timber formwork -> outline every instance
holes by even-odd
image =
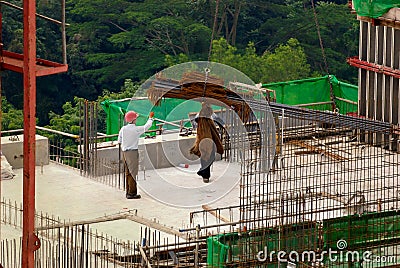
[[[359,53],[358,57],[353,57],[348,59],[348,63],[353,66],[359,68],[359,99],[359,108],[358,115],[379,121],[388,122],[395,125],[400,123],[400,40],[400,8],[392,8],[389,12],[378,18],[372,18],[357,16],[360,22]],[[376,142],[393,139],[391,135],[375,135],[371,138]],[[392,149],[399,150],[399,144],[393,144]]]

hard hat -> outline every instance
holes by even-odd
[[[132,111],[128,111],[125,115],[125,121],[129,123],[135,120],[138,116],[138,114],[136,112]]]

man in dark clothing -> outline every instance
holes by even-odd
[[[200,110],[199,115],[196,119],[197,123],[197,135],[195,145],[190,149],[190,153],[196,155],[200,157],[201,166],[197,174],[202,177],[204,182],[208,183],[211,176],[210,168],[215,160],[215,152],[223,155],[223,146],[218,132],[213,120],[211,118],[214,112],[209,104],[203,103],[201,111]]]

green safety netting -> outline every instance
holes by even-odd
[[[361,215],[352,215],[326,220],[323,221],[324,237],[324,247],[327,248],[337,249],[337,241],[344,240],[347,242],[347,248],[352,249],[364,248],[368,246],[380,245],[380,246],[393,244],[400,239],[400,211],[389,211],[385,212],[372,212]]]
[[[146,98],[137,98],[139,99],[110,100],[102,101],[101,106],[107,115],[106,119],[107,131],[107,135],[117,134],[124,123],[124,119],[123,117],[127,110],[133,110],[139,114],[137,121],[137,125],[144,125],[148,118],[149,111],[154,111],[156,118],[170,122],[183,120],[189,118],[189,113],[199,111],[201,107],[200,102],[184,100],[176,99],[162,99],[160,106],[155,106]],[[166,124],[162,127],[165,129],[170,129],[177,128],[171,125]],[[156,121],[150,129],[152,130],[156,129]],[[154,133],[147,135],[156,135]]]
[[[276,95],[276,102],[289,105],[312,104],[332,101],[331,100],[330,91],[330,83],[332,87],[336,107],[341,114],[353,113],[357,112],[358,88],[357,86],[342,82],[332,75],[326,75],[328,76],[306,79],[275,83],[263,84],[262,87],[274,90]],[[307,107],[311,109],[326,110],[332,110],[332,104],[321,104],[319,105],[311,105]]]
[[[351,215],[324,220],[320,222],[307,222],[253,231],[246,233],[231,233],[221,234],[207,238],[207,263],[209,267],[228,267],[245,256],[248,261],[257,261],[257,253],[267,248],[267,253],[282,251],[286,252],[295,251],[299,253],[312,251],[321,254],[318,258],[324,257],[323,262],[327,267],[362,267],[362,262],[356,263],[351,261],[351,257],[357,252],[360,257],[365,251],[372,252],[374,257],[387,257],[385,265],[393,265],[398,263],[400,258],[397,254],[393,254],[394,258],[390,258],[390,252],[394,253],[400,240],[400,211],[386,211],[384,212],[370,212],[360,215]],[[269,263],[263,263],[258,267],[278,267],[268,258]],[[334,259],[329,258],[328,252],[334,253]]]
[[[319,236],[318,225],[314,222],[305,222],[303,223],[281,226],[281,228],[267,228],[249,232],[221,234],[207,238],[207,266],[220,268],[228,266],[233,263],[238,262],[244,259],[256,261],[258,253],[262,251],[268,255],[264,261],[260,261],[258,266],[251,267],[277,267],[277,257],[273,252],[283,251],[290,252],[295,250],[300,252],[304,250],[316,250],[318,247],[318,234]],[[265,256],[260,255],[263,259]]]
[[[349,103],[348,101],[356,103],[358,96],[358,88],[356,86],[338,81],[335,76],[331,75],[322,77],[276,83],[264,84],[263,87],[274,90],[276,94],[277,102],[290,105],[306,104],[330,101],[330,82],[332,86],[336,106],[340,113],[345,114],[357,112],[357,105]],[[112,100],[106,100],[100,104],[107,115],[107,120],[106,122],[108,135],[117,134],[124,123],[123,116],[127,109],[135,111],[139,113],[137,124],[142,125],[146,122],[149,112],[154,111],[157,118],[170,122],[188,119],[190,113],[199,111],[201,107],[200,103],[196,101],[192,101],[176,99],[163,99],[160,106],[155,106],[146,98],[140,98],[136,99]],[[306,108],[324,110],[332,110],[332,104],[326,104],[322,105],[313,105]],[[177,128],[166,124],[162,128],[167,129]],[[155,122],[151,129],[156,129]],[[185,124],[190,127],[190,122]],[[348,100],[347,101],[339,100],[341,99]]]
[[[400,7],[400,3],[399,0],[353,0],[353,4],[354,8],[356,11],[357,15],[362,16],[374,18],[377,18],[381,16],[387,12],[392,8],[396,7]]]
[[[332,250],[339,251],[338,245],[338,241],[345,241],[345,247],[344,251],[358,252],[358,256],[362,256],[363,253],[367,251],[371,252],[376,256],[381,256],[388,257],[389,253],[399,244],[400,238],[400,211],[388,211],[384,212],[370,212],[360,215],[352,215],[324,220],[323,224],[324,251]],[[351,258],[348,258],[346,254],[339,255],[335,262],[325,257],[325,263],[331,267],[343,267],[345,264],[351,267],[362,267],[360,263],[353,263]],[[396,264],[399,260],[399,256],[394,256],[395,258],[388,259],[384,264],[388,266]]]

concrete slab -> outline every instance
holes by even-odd
[[[207,204],[211,204],[223,198],[233,191],[237,185],[240,179],[240,166],[236,163],[228,163],[224,161],[215,161],[211,169],[212,176],[209,183],[204,183],[201,177],[196,174],[200,167],[200,164],[189,165],[189,168],[176,167],[146,171],[146,179],[138,182],[145,193],[164,204],[171,206],[178,207],[196,208]],[[237,196],[238,199],[238,191]]]
[[[50,216],[58,217],[62,220],[71,221],[91,220],[108,215],[113,215],[129,211],[137,211],[137,215],[154,221],[177,231],[181,228],[192,226],[190,222],[190,212],[202,210],[201,205],[210,200],[210,196],[215,197],[227,188],[223,185],[225,179],[240,176],[237,172],[237,164],[229,164],[223,161],[214,162],[212,183],[207,184],[203,183],[200,177],[196,174],[197,166],[191,166],[187,168],[169,168],[146,171],[146,180],[143,179],[143,173],[139,175],[140,179],[138,183],[141,190],[142,199],[136,200],[129,200],[125,198],[125,192],[81,176],[78,170],[53,163],[36,170],[36,210],[46,213]],[[140,224],[126,220],[118,220],[93,225],[92,228],[99,228],[99,232],[103,232],[110,236],[123,239],[137,238],[140,231]],[[171,178],[168,182],[174,187],[182,187],[191,188],[193,193],[197,193],[195,198],[196,202],[185,208],[163,202],[163,193],[170,194],[160,183],[167,178]],[[22,203],[22,193],[23,169],[15,169],[16,176],[13,180],[1,181],[1,197]],[[220,200],[214,203],[212,207],[222,207],[239,203],[238,185],[234,186],[232,190],[223,195]],[[185,193],[179,195],[180,204],[184,204],[185,200],[193,200],[192,196]],[[1,230],[1,239],[11,237],[10,232]],[[159,201],[150,195],[162,196]],[[213,222],[211,214],[209,223]],[[202,219],[197,219],[200,225]]]

